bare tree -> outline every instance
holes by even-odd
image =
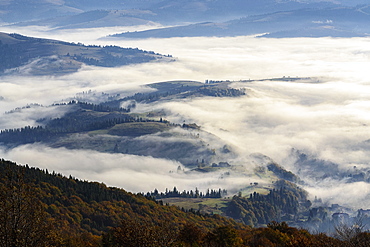
[[[334,236],[338,239],[344,242],[345,246],[350,247],[355,247],[370,246],[370,234],[364,231],[365,227],[362,217],[357,217],[352,224],[340,223],[339,225],[335,226],[335,232]]]
[[[14,247],[23,246],[21,247],[45,246],[49,246],[49,238],[51,230],[47,217],[40,200],[36,198],[37,190],[29,184],[24,182],[23,175],[13,170],[8,170],[7,173],[0,182],[0,246],[5,247]]]

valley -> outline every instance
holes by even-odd
[[[237,239],[233,246],[247,246],[259,234],[279,231],[291,245],[297,238],[309,246],[321,246],[324,236],[314,234],[322,231],[333,244],[361,241],[366,244],[370,221],[368,210],[370,199],[369,107],[370,103],[368,67],[370,63],[369,28],[370,7],[366,1],[333,1],[221,0],[89,1],[25,1],[13,0],[0,3],[0,156],[3,173],[0,177],[1,197],[7,198],[19,188],[32,189],[37,196],[25,200],[36,200],[41,207],[32,209],[58,224],[59,246],[118,246],[118,241],[125,241],[123,232],[130,232],[141,227],[147,232],[168,232],[161,235],[176,246],[192,246],[182,235],[186,230],[199,235],[197,246],[211,246],[219,231],[226,230]],[[362,230],[346,240],[338,236],[338,230],[351,229],[359,224]],[[133,235],[129,242],[142,241],[138,246],[150,246],[139,235]],[[153,243],[160,238],[154,234],[149,237]],[[261,244],[267,238],[264,234],[256,243]],[[79,245],[72,241],[87,241]],[[14,176],[23,178],[13,182]],[[9,205],[0,203],[0,209]]]

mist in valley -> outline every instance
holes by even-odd
[[[324,202],[356,207],[366,207],[370,196],[370,186],[364,182],[348,182],[345,178],[331,177],[316,180],[310,169],[303,170],[298,167],[292,150],[299,150],[313,158],[335,163],[339,172],[354,169],[369,169],[370,151],[369,147],[370,73],[370,40],[366,38],[309,38],[271,39],[248,36],[216,38],[178,38],[137,40],[100,38],[113,33],[122,32],[122,28],[57,31],[51,31],[40,28],[15,30],[11,32],[19,32],[25,35],[91,44],[131,47],[173,55],[175,62],[149,63],[112,68],[99,68],[92,66],[84,66],[77,73],[61,76],[37,76],[7,75],[0,78],[0,129],[18,128],[27,125],[36,126],[38,117],[51,118],[62,116],[66,112],[56,107],[32,107],[9,113],[13,109],[35,103],[45,106],[60,102],[67,102],[81,92],[87,92],[129,95],[150,90],[144,86],[151,83],[174,80],[191,80],[203,82],[207,80],[231,80],[234,88],[245,89],[246,95],[234,98],[221,98],[203,97],[144,105],[138,104],[136,111],[163,109],[169,121],[175,123],[194,123],[221,140],[222,145],[228,145],[238,154],[227,161],[233,165],[243,166],[252,173],[256,165],[250,155],[256,153],[267,155],[286,169],[298,174],[306,182],[303,186],[310,194],[311,198],[320,197]],[[113,154],[84,150],[70,150],[63,148],[51,148],[37,143],[9,149],[0,149],[0,156],[22,164],[27,164],[83,179],[99,181],[135,192],[150,191],[156,188],[161,191],[175,186],[180,190],[216,188],[225,188],[231,191],[256,181],[263,182],[256,177],[241,176],[236,173],[227,178],[222,178],[220,173],[201,174],[176,172],[180,163],[171,160],[122,154]],[[284,78],[306,78],[302,80],[272,80],[272,78]],[[219,146],[206,136],[200,136],[211,145]],[[80,35],[83,30],[87,35]]]

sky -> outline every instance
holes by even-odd
[[[235,98],[197,98],[174,102],[151,105],[151,109],[165,109],[169,114],[169,121],[176,122],[187,121],[196,123],[235,149],[239,156],[233,162],[249,166],[250,154],[261,153],[268,156],[290,171],[299,172],[291,155],[293,147],[315,158],[337,163],[340,170],[346,171],[354,167],[369,168],[370,108],[370,38],[309,38],[271,39],[248,36],[217,38],[182,38],[131,40],[98,39],[106,35],[126,31],[122,27],[103,29],[57,31],[51,32],[37,27],[11,31],[27,35],[87,44],[110,45],[138,48],[172,55],[177,61],[168,63],[151,63],[112,68],[83,67],[78,73],[57,77],[4,76],[0,80],[0,129],[21,127],[25,125],[36,125],[35,120],[41,116],[59,117],[66,113],[57,107],[31,108],[12,114],[5,113],[33,102],[46,106],[58,101],[65,100],[83,91],[129,94],[148,89],[143,88],[146,84],[170,80],[228,80],[235,81],[231,87],[246,89],[246,96]],[[220,180],[220,174],[201,175],[170,173],[181,164],[175,161],[119,154],[104,154],[93,151],[54,149],[38,144],[23,146],[8,150],[0,148],[0,156],[21,163],[57,171],[83,179],[99,181],[135,192],[176,187],[180,190],[211,187],[231,189],[255,181],[250,178],[235,177]],[[318,196],[330,203],[339,203],[358,207],[369,203],[370,189],[367,183],[347,183],[341,180],[331,179],[317,181],[305,173],[305,177],[311,197]],[[260,80],[283,77],[300,77],[308,79],[297,81]],[[138,109],[148,109],[144,104]],[[244,83],[238,80],[252,80]],[[4,28],[0,31],[11,32]]]

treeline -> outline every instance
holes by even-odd
[[[153,102],[163,98],[189,91],[193,91],[200,87],[198,86],[183,86],[179,87],[175,87],[171,88],[168,90],[160,90],[155,92],[145,93],[137,93],[132,96],[128,96],[118,101],[120,102],[127,101],[131,101],[133,100],[137,102]]]
[[[264,195],[254,192],[248,197],[244,197],[234,196],[232,200],[228,205],[225,211],[226,215],[239,220],[248,225],[254,226],[258,224],[266,224],[272,221],[291,220],[297,220],[299,212],[307,212],[312,203],[306,198],[307,193],[293,184],[283,180],[280,180],[276,186],[281,188],[270,190],[269,194]]]
[[[197,93],[201,94],[205,96],[218,97],[238,97],[244,95],[246,95],[245,94],[244,90],[237,89],[231,88],[224,88],[213,86],[205,86],[200,88],[191,94],[195,94]]]
[[[141,54],[140,53],[134,56],[118,55],[120,56],[109,54],[111,53],[105,52],[103,47],[103,58],[98,59],[96,58],[88,57],[81,55],[73,55],[73,58],[77,61],[82,62],[88,65],[91,65],[105,67],[110,67],[121,66],[130,64],[135,63],[143,63],[151,61],[157,59],[154,57]]]
[[[9,114],[17,112],[19,112],[24,109],[29,109],[35,107],[44,107],[41,104],[33,103],[29,104],[26,104],[28,105],[22,107],[18,107],[12,110],[5,112],[5,114]]]
[[[122,112],[126,113],[130,112],[130,109],[123,108],[118,106],[111,106],[104,104],[96,104],[90,103],[73,100],[67,103],[61,103],[53,104],[54,106],[63,105],[76,105],[83,109],[86,109],[99,112],[113,112],[117,111],[118,112]]]
[[[137,102],[151,102],[170,96],[179,94],[184,93],[181,97],[188,97],[194,95],[200,94],[205,96],[218,97],[237,97],[245,94],[246,93],[242,90],[230,88],[223,88],[215,86],[186,86],[174,88],[169,91],[162,91],[150,93],[138,93],[132,96],[122,99],[122,101],[130,100],[134,100]]]
[[[76,133],[101,129],[104,129],[112,127],[118,124],[130,122],[139,121],[130,117],[116,118],[109,119],[105,120],[93,120],[86,117],[85,119],[81,114],[81,118],[77,116],[71,115],[51,120],[45,127],[39,126],[35,127],[27,126],[21,128],[0,130],[0,143],[7,144],[15,144],[15,145],[54,140],[54,139],[66,134]],[[84,118],[86,121],[84,123]]]
[[[176,187],[174,187],[173,190],[168,190],[167,188],[165,192],[160,192],[156,189],[152,192],[148,192],[144,195],[150,198],[151,197],[156,199],[169,198],[179,197],[184,198],[221,198],[227,195],[227,190],[223,189],[214,190],[212,189],[207,189],[206,193],[201,192],[196,188],[193,192],[193,190],[188,191],[184,190],[182,192],[178,191]]]
[[[138,53],[141,53],[155,55],[162,56],[161,54],[153,52],[154,51],[147,51],[136,48],[123,48],[118,46],[112,45],[107,45],[109,46],[104,46],[103,48],[105,52],[120,53],[122,53],[126,55],[134,55]],[[162,55],[165,57],[173,57],[170,55]]]
[[[70,106],[75,105],[83,109],[85,109],[100,112],[118,112],[129,113],[130,109],[123,108],[118,106],[111,106],[104,104],[95,104],[76,100],[72,100],[67,103],[55,103],[50,106],[64,106],[68,105]],[[25,105],[27,106],[22,107],[18,107],[14,109],[7,112],[5,113],[8,114],[18,112],[24,109],[28,109],[36,107],[44,107],[40,104],[34,103],[30,104]]]

